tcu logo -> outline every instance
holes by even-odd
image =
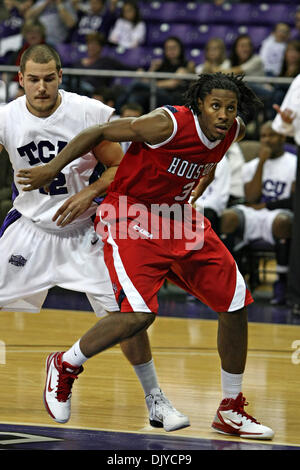
[[[31,166],[35,165],[41,162],[43,163],[47,163],[53,159],[68,143],[64,141],[58,141],[56,146],[51,142],[47,140],[40,140],[37,144],[33,141],[29,142],[29,143],[17,148],[20,157],[25,158]],[[66,186],[66,179],[64,174],[60,171],[49,187],[49,193],[46,193],[42,187],[38,190],[42,194],[48,195],[53,196],[51,195],[67,194],[68,190]]]
[[[28,163],[32,166],[37,164],[41,162],[43,163],[47,163],[53,159],[68,143],[64,141],[58,141],[56,146],[51,142],[47,140],[42,140],[36,144],[34,141],[32,141],[16,149],[21,157],[27,157]]]
[[[284,191],[287,184],[286,182],[278,181],[274,181],[270,179],[266,179],[263,185],[265,197],[275,197],[277,198],[282,195]]]

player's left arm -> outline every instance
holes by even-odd
[[[123,156],[123,152],[120,144],[103,140],[98,146],[93,149],[93,152],[98,161],[105,165],[106,169],[102,174],[95,182],[83,189],[78,193],[67,199],[54,215],[52,220],[55,221],[58,226],[64,227],[85,212],[91,205],[95,198],[106,194],[107,189],[112,182]]]

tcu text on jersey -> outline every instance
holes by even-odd
[[[287,183],[283,181],[274,181],[271,179],[266,179],[263,183],[263,194],[262,198],[265,203],[268,200],[277,199],[281,197],[284,192],[285,189],[287,185]]]
[[[197,180],[201,177],[206,175],[212,170],[216,163],[208,163],[204,164],[192,163],[186,160],[182,160],[181,158],[174,156],[170,165],[167,171],[172,174],[189,179],[193,179]]]
[[[48,140],[42,140],[37,143],[32,141],[16,149],[21,157],[27,157],[28,163],[32,166],[37,164],[41,162],[43,163],[47,163],[53,159],[67,144],[69,142],[62,141],[58,141],[56,145]]]
[[[32,166],[42,162],[46,164],[50,161],[66,146],[68,142],[64,141],[58,141],[56,146],[48,140],[42,140],[37,143],[33,141],[29,142],[29,143],[17,148],[18,153],[21,157],[25,157],[30,165]],[[39,193],[52,196],[53,195],[67,194],[68,190],[66,186],[66,179],[64,174],[60,171],[49,186],[49,192],[47,193],[43,188],[39,188]]]

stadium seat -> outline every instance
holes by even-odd
[[[280,22],[285,22],[294,25],[294,16],[296,9],[296,5],[280,4],[270,4],[262,3],[258,5],[252,5],[250,14],[248,24],[258,25],[269,25],[274,26]]]
[[[141,18],[146,22],[172,22],[177,20],[176,15],[176,3],[171,1],[161,2],[157,1],[151,2],[140,2],[139,7]]]
[[[190,48],[193,47],[201,48],[205,45],[207,41],[213,37],[218,37],[223,38],[227,46],[231,44],[234,38],[232,28],[226,25],[211,25],[203,24],[197,25],[174,23],[164,23],[160,24],[150,24],[148,28],[147,46],[161,46],[166,39],[170,36],[176,36],[184,42],[185,46]]]
[[[248,34],[251,38],[254,45],[255,50],[257,51],[260,47],[263,40],[270,34],[272,30],[272,26],[259,26],[245,25],[241,25],[236,28],[236,33],[237,35],[244,34]]]
[[[65,67],[70,67],[72,66],[82,58],[85,54],[85,49],[83,48],[81,49],[77,44],[65,43],[60,43],[56,45],[56,49],[59,54],[61,58],[62,65]]]
[[[126,49],[121,47],[113,48],[105,48],[105,55],[112,57],[126,65],[127,65],[131,68],[139,68],[137,67],[147,68],[150,64],[152,57],[152,48],[140,46],[132,49]]]
[[[186,40],[188,45],[193,46],[203,47],[206,45],[207,41],[213,38],[217,37],[223,39],[227,47],[231,45],[234,39],[233,29],[229,26],[223,25],[210,25],[202,24],[197,27],[187,36]]]

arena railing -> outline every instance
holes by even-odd
[[[145,78],[149,81],[150,89],[150,110],[155,109],[156,105],[156,81],[162,79],[176,79],[192,81],[197,80],[198,74],[180,74],[157,72],[124,71],[104,70],[89,69],[67,68],[62,67],[63,75],[66,76],[76,76],[80,79],[85,76],[119,78],[130,78],[138,80],[145,79]],[[250,83],[267,84],[289,84],[292,82],[292,78],[261,76],[245,77],[245,80]],[[8,74],[8,79],[5,85],[5,95],[4,102],[8,102],[9,75],[13,76],[19,69],[17,66],[0,65],[0,73],[4,73]]]

